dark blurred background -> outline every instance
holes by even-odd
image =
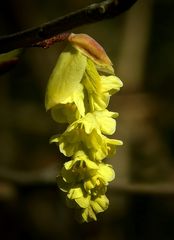
[[[19,63],[10,71],[0,76],[0,239],[27,240],[87,239],[92,240],[155,240],[174,240],[174,104],[173,90],[174,86],[174,33],[173,29],[174,17],[174,0],[139,0],[129,11],[113,19],[73,29],[75,33],[83,32],[92,36],[105,48],[113,63],[117,74],[123,80],[124,88],[111,99],[110,110],[119,112],[120,116],[117,121],[117,131],[114,137],[123,140],[124,146],[118,148],[116,156],[109,161],[113,164],[116,172],[116,180],[109,186],[108,195],[110,202],[110,208],[103,214],[98,215],[98,222],[80,225],[74,219],[72,211],[65,206],[64,197],[57,188],[55,179],[60,163],[57,149],[55,145],[48,145],[49,138],[59,130],[44,108],[44,97],[47,81],[58,56],[64,47],[64,43],[58,43],[48,49],[34,48],[27,49],[22,53]],[[41,24],[72,11],[86,6],[94,1],[66,0],[62,1],[54,0],[7,0],[0,3],[0,36],[8,34]]]

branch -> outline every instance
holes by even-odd
[[[56,185],[57,167],[57,165],[55,164],[44,169],[38,170],[28,171],[16,170],[4,168],[0,168],[0,181],[3,182],[8,182],[19,186],[23,186],[46,185]]]
[[[154,184],[146,183],[135,183],[119,184],[115,184],[115,185],[111,187],[110,192],[112,193],[131,194],[148,195],[152,196],[161,195],[169,196],[167,195],[174,195],[174,191],[173,182],[166,182],[162,183],[152,183]]]
[[[0,182],[15,184],[18,187],[51,187],[55,187],[55,189],[57,185],[56,182],[57,168],[57,164],[51,166],[44,169],[32,171],[26,172],[28,171],[24,171],[5,169],[0,168]],[[131,194],[148,195],[152,196],[161,195],[166,196],[170,195],[174,195],[174,191],[173,182],[167,182],[162,183],[151,184],[147,183],[132,183],[120,184],[122,183],[112,184],[112,185],[109,189],[109,193],[114,194]]]
[[[104,19],[108,19],[117,16],[123,12],[129,9],[137,0],[105,0],[105,1],[87,6],[87,7],[74,12],[46,23],[38,27],[29,29],[16,33],[0,37],[0,53],[8,52],[8,51],[19,48],[31,47],[39,42],[50,38],[61,33],[63,33],[72,29],[83,25],[92,23],[100,21]]]

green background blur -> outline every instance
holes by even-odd
[[[118,148],[116,156],[110,160],[116,172],[116,179],[109,187],[108,196],[110,200],[110,207],[105,213],[98,215],[98,222],[80,225],[74,219],[73,212],[65,206],[64,197],[57,188],[55,178],[60,164],[58,151],[55,145],[49,145],[49,138],[60,130],[44,109],[44,97],[47,81],[59,54],[63,49],[66,43],[58,43],[48,49],[34,48],[27,49],[22,53],[19,63],[7,73],[0,76],[0,239],[27,240],[55,240],[59,239],[110,240],[144,240],[148,239],[169,240],[174,240],[174,98],[173,94],[174,82],[174,0],[139,0],[129,11],[113,19],[73,29],[75,33],[83,32],[88,34],[97,40],[103,46],[113,62],[116,73],[124,83],[124,88],[111,98],[109,109],[119,112],[120,116],[117,120],[117,130],[114,137],[123,140],[124,146]],[[79,9],[95,1],[66,0],[62,1],[54,0],[7,0],[0,3],[0,36],[36,26],[72,11]]]

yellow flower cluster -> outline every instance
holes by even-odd
[[[59,123],[68,123],[67,129],[61,134],[52,137],[50,142],[55,142],[58,146],[61,153],[70,158],[70,160],[64,163],[58,177],[58,184],[61,190],[66,192],[67,200],[68,205],[75,208],[79,214],[82,222],[86,222],[97,219],[95,214],[105,211],[109,205],[109,201],[105,194],[106,192],[108,183],[114,179],[115,175],[114,171],[111,165],[105,163],[105,159],[112,156],[115,153],[117,145],[122,145],[121,140],[110,139],[104,135],[111,135],[115,132],[116,126],[115,118],[119,115],[117,113],[108,111],[107,108],[111,95],[120,90],[123,84],[119,78],[115,76],[113,68],[110,60],[103,49],[95,40],[84,34],[71,34],[69,38],[70,42],[65,50],[61,54],[49,80],[46,93],[46,110],[50,109],[53,119]]]

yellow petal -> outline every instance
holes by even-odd
[[[80,82],[82,78],[85,71],[86,65],[86,57],[78,51],[74,49],[75,48],[69,46],[66,50],[62,52],[52,73],[48,82],[46,93],[45,101],[45,105],[47,110],[60,103],[65,103],[67,98],[72,95],[74,91],[76,91],[77,86]]]
[[[87,113],[86,116],[79,121],[80,122],[83,124],[85,133],[90,134],[93,130],[94,129],[98,129],[98,126],[95,118],[93,114],[91,113]]]
[[[102,90],[102,92],[107,92],[111,95],[120,90],[120,89],[123,85],[122,81],[117,77],[115,76],[101,76]]]
[[[99,169],[97,171],[98,174],[101,175],[102,179],[106,182],[110,182],[111,181],[115,178],[115,174],[114,170],[111,165],[107,164],[100,163],[102,164],[99,165]]]
[[[116,123],[115,119],[112,119],[118,116],[118,114],[113,112],[109,112],[108,110],[103,110],[105,111],[96,111],[92,114],[94,114],[98,124],[100,128],[102,133],[104,134],[111,135],[115,132],[116,128]]]
[[[87,192],[95,187],[95,183],[94,185],[93,183],[90,179],[84,182],[84,187]]]
[[[89,206],[90,202],[90,195],[85,196],[87,197],[81,196],[83,197],[77,198],[75,199],[76,203],[82,208],[87,208]]]
[[[100,76],[98,72],[97,71],[95,64],[89,59],[87,59],[86,74],[86,79],[85,77],[86,83],[86,87],[89,92],[101,92],[101,85]]]
[[[82,189],[79,187],[74,187],[76,188],[71,188],[68,194],[67,195],[68,198],[70,199],[74,199],[82,197],[83,195]]]
[[[108,208],[109,202],[108,198],[104,195],[100,195],[102,196],[98,197],[93,201],[91,201],[91,205],[93,209],[96,213],[99,213],[104,211]]]
[[[76,120],[76,118],[80,117],[80,114],[77,114],[77,109],[75,105],[76,104],[72,104],[70,103],[68,104],[59,104],[55,106],[52,108],[51,109],[51,115],[54,120],[55,121],[59,123],[71,123]]]
[[[89,207],[84,209],[82,212],[82,217],[83,221],[88,222],[92,220],[96,221],[97,219],[95,214],[92,208],[91,207],[90,205]]]
[[[51,113],[52,117],[56,122],[63,123],[73,123],[71,122],[78,120],[76,119],[80,119],[80,117],[85,115],[84,97],[83,88],[82,84],[78,84],[76,90],[73,94],[64,101],[64,104],[58,104],[51,108]]]

